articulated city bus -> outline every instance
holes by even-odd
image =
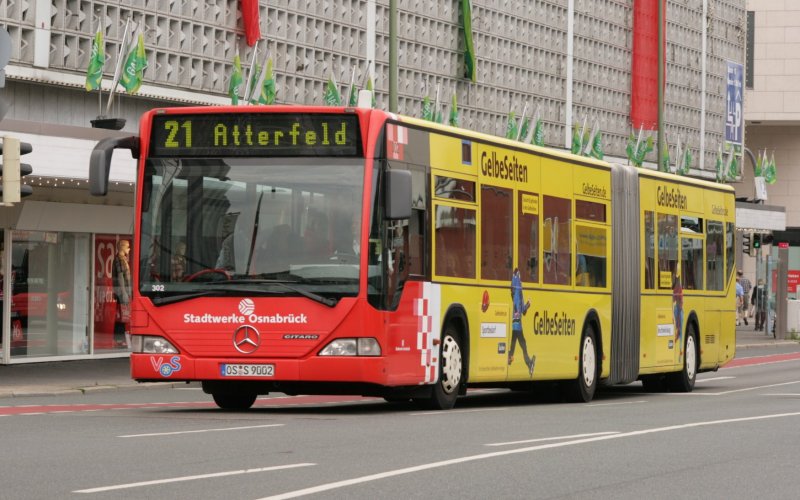
[[[734,194],[728,186],[604,162],[371,109],[291,106],[157,108],[142,116],[139,137],[101,140],[91,155],[90,181],[93,194],[106,194],[112,150],[126,147],[138,158],[131,321],[133,378],[140,381],[199,381],[222,409],[247,409],[264,393],[369,395],[447,410],[471,386],[534,388],[533,382],[552,381],[570,400],[591,401],[599,384],[622,384],[641,380],[647,390],[692,391],[697,372],[716,369],[734,357]]]

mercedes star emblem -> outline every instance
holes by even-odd
[[[260,334],[253,326],[247,325],[243,325],[235,330],[233,337],[233,344],[236,350],[243,354],[251,354],[257,350],[260,344]]]

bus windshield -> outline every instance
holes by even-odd
[[[158,304],[195,296],[268,294],[337,298],[357,295],[359,270],[359,234],[363,185],[363,160],[348,158],[237,158],[147,159],[145,167],[140,226],[139,290]]]

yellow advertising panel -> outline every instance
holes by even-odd
[[[475,143],[474,148],[475,153],[474,161],[477,165],[479,180],[482,184],[489,184],[500,187],[513,188],[529,191],[538,192],[539,184],[539,169],[540,159],[532,154],[500,147],[494,147],[481,143]]]
[[[474,143],[460,138],[431,133],[430,136],[430,155],[431,167],[439,169],[443,169],[451,171],[475,174],[476,166],[474,151]]]
[[[574,179],[574,193],[578,195],[605,200],[611,200],[611,174],[609,170],[594,168],[577,168],[578,172]]]
[[[569,198],[573,198],[573,170],[576,168],[572,164],[566,163],[561,160],[550,158],[542,158],[541,163],[542,167],[542,185],[544,189],[542,193],[548,195]]]
[[[522,203],[521,210],[523,214],[535,215],[539,215],[539,200],[538,195],[534,195],[523,193],[522,196]]]

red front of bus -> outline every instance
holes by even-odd
[[[142,146],[137,202],[134,289],[131,328],[133,342],[132,377],[141,381],[164,380],[203,381],[208,393],[243,386],[252,392],[381,394],[384,387],[417,386],[435,379],[435,339],[430,335],[429,285],[405,280],[402,237],[395,243],[409,221],[389,220],[384,214],[385,171],[378,142],[387,115],[379,111],[296,107],[158,109],[143,116],[141,128]]]

